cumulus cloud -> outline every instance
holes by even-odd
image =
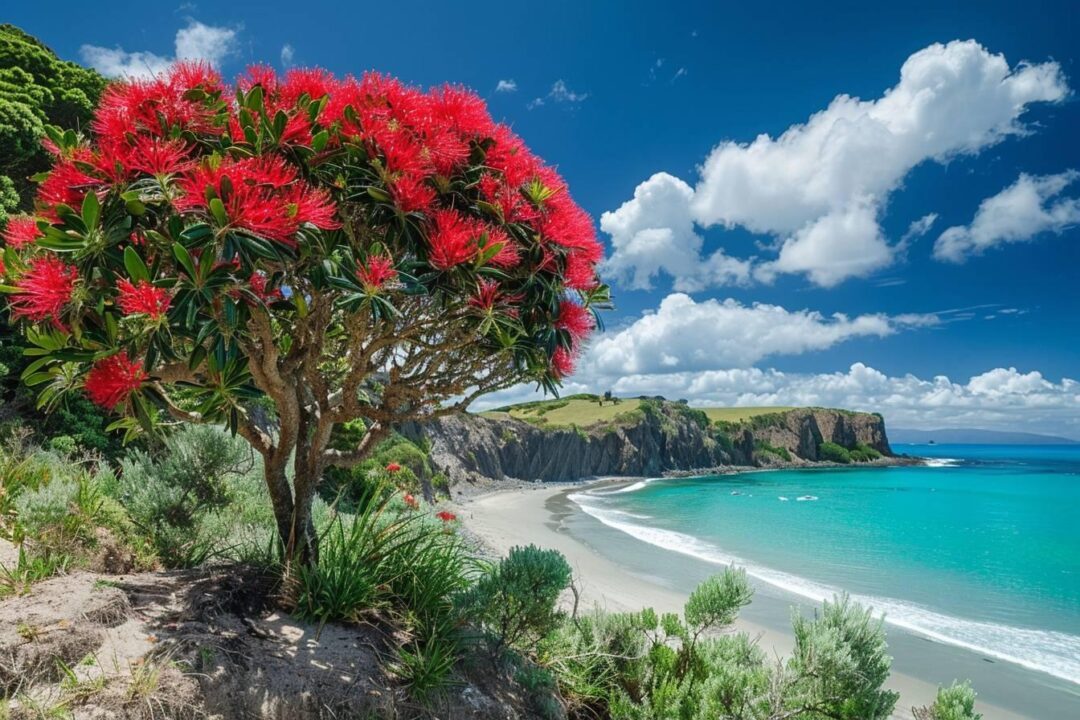
[[[659,395],[674,399],[686,398],[695,406],[812,406],[835,407],[883,413],[888,426],[927,429],[946,427],[964,427],[1052,433],[1080,439],[1080,382],[1066,377],[1055,383],[1037,371],[1022,372],[1014,368],[996,368],[959,382],[944,376],[923,379],[914,375],[890,376],[862,363],[855,363],[846,371],[816,374],[786,373],[774,369],[740,368],[694,373],[683,372],[628,375],[614,379],[579,374],[572,379],[565,392],[602,392],[610,389],[618,396]],[[524,386],[485,398],[477,408],[492,407],[537,397],[535,390]]]
[[[170,58],[147,52],[129,52],[119,47],[108,48],[86,44],[81,47],[80,54],[84,62],[108,77],[139,78],[152,77],[167,70],[172,63],[182,60],[202,60],[218,68],[225,58],[236,51],[237,29],[207,25],[192,19],[187,26],[177,31],[174,40],[174,55]]]
[[[690,372],[751,365],[771,356],[800,354],[824,349],[856,337],[884,337],[907,327],[935,324],[939,321],[932,315],[906,315],[893,317],[877,314],[849,317],[840,313],[829,317],[811,310],[790,311],[780,306],[760,303],[745,305],[731,299],[721,301],[714,299],[698,302],[683,293],[674,293],[665,297],[656,311],[646,313],[627,326],[600,334],[589,347],[578,368],[586,375],[610,377],[646,373]]]
[[[749,280],[751,263],[728,257],[721,250],[702,258],[703,239],[695,230],[688,205],[694,190],[683,181],[667,173],[658,173],[637,187],[633,198],[614,211],[604,213],[601,218],[601,230],[610,234],[614,251],[601,269],[606,275],[633,289],[650,289],[656,276],[663,271],[674,278],[674,289],[682,291],[696,291],[712,285],[744,284]]]
[[[512,79],[505,80],[499,80],[496,87],[495,91],[500,92],[509,93],[516,92],[518,88],[516,82]]]
[[[901,67],[899,82],[877,99],[865,100],[840,94],[826,108],[774,138],[764,133],[748,144],[726,140],[713,149],[701,167],[699,183],[686,198],[684,210],[673,213],[697,226],[741,227],[774,237],[780,249],[777,259],[763,263],[759,277],[767,280],[779,273],[803,273],[819,285],[833,285],[847,278],[865,276],[889,264],[898,250],[881,231],[879,220],[889,197],[914,167],[926,161],[944,162],[958,155],[975,154],[1007,137],[1029,132],[1020,119],[1032,103],[1061,101],[1070,92],[1058,62],[1010,66],[1003,56],[992,54],[974,40],[931,45],[911,55]],[[614,265],[633,268],[637,262],[614,251]],[[658,268],[645,266],[644,276],[654,275]]]
[[[1017,181],[997,194],[982,201],[970,225],[950,227],[941,234],[935,243],[934,256],[939,260],[957,263],[964,262],[968,257],[982,254],[986,250],[1001,244],[1029,241],[1043,232],[1060,233],[1080,222],[1080,197],[1057,197],[1080,177],[1080,171],[1069,170],[1060,174],[1040,176],[1021,174]]]

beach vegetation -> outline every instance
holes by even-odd
[[[855,443],[857,444],[848,451],[853,462],[871,462],[882,457],[881,453],[874,448],[864,443]]]
[[[982,714],[975,711],[975,705],[976,693],[967,682],[954,682],[951,686],[939,688],[934,702],[929,707],[913,708],[913,715],[916,720],[981,720]]]
[[[848,464],[852,462],[852,457],[848,449],[838,444],[828,441],[820,443],[818,450],[819,458],[824,461],[844,464]]]
[[[759,439],[754,440],[754,448],[756,453],[770,455],[786,462],[791,462],[792,456],[790,452],[785,448],[773,445],[765,440]]]

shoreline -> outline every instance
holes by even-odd
[[[456,510],[467,532],[497,556],[503,556],[514,545],[532,544],[560,551],[571,565],[580,595],[579,608],[603,607],[611,611],[634,611],[650,606],[659,612],[681,612],[689,593],[666,586],[661,579],[636,572],[603,555],[568,532],[564,521],[575,511],[566,495],[585,488],[632,483],[646,478],[592,478],[574,483],[522,483],[509,487],[475,488],[475,494],[455,497]],[[911,708],[933,702],[938,684],[894,671],[886,685],[901,695],[893,718],[912,719]],[[771,655],[788,656],[794,645],[793,634],[739,618],[731,629],[748,633]],[[1034,720],[1027,716],[980,701],[977,705],[985,720]],[[948,684],[954,678],[940,678],[941,684]],[[754,472],[763,469],[753,468],[745,471]]]

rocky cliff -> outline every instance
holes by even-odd
[[[612,422],[598,423],[587,427],[553,426],[521,420],[506,413],[446,417],[425,426],[404,427],[404,435],[429,444],[432,465],[455,482],[476,477],[533,481],[570,481],[593,476],[654,476],[666,473],[734,466],[797,466],[822,461],[822,443],[832,443],[850,451],[857,460],[870,461],[893,456],[880,415],[813,408],[798,409],[758,415],[741,422],[710,422],[706,414],[680,403],[651,399]]]

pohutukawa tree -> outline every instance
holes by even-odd
[[[170,421],[225,423],[264,457],[265,477],[287,558],[310,563],[317,550],[311,518],[312,499],[326,467],[357,464],[395,424],[463,410],[476,397],[526,380],[553,390],[569,372],[609,293],[595,272],[602,253],[590,217],[572,200],[561,177],[538,159],[508,127],[493,122],[482,100],[462,88],[445,86],[424,93],[378,73],[340,80],[321,70],[294,70],[279,79],[269,68],[255,67],[228,89],[210,67],[184,63],[158,79],[115,83],[103,95],[87,138],[50,128],[46,145],[56,160],[41,178],[34,215],[13,217],[5,229],[2,268],[11,317],[24,331],[36,358],[23,376],[48,407],[77,390],[122,416],[113,426],[133,434]],[[367,431],[357,447],[345,452],[328,447],[334,425],[362,417]]]

